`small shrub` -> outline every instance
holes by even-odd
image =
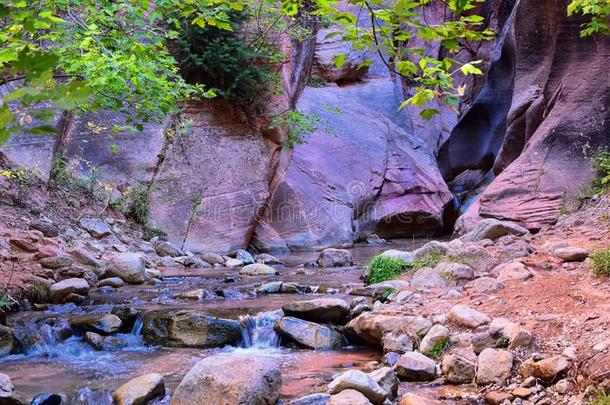
[[[605,249],[600,249],[594,252],[590,256],[592,263],[591,268],[595,275],[600,276],[610,276],[610,247]]]
[[[52,160],[52,164],[50,176],[53,182],[58,185],[63,186],[73,186],[75,181],[72,171],[68,168],[68,160],[60,153],[54,153]]]
[[[149,221],[150,208],[149,193],[148,188],[142,185],[138,185],[130,188],[127,194],[127,200],[130,202],[127,208],[126,215],[132,218],[137,222],[141,224],[146,225]]]
[[[610,396],[607,395],[604,390],[599,390],[595,398],[593,398],[590,404],[593,405],[610,405]]]
[[[283,143],[282,147],[286,149],[292,149],[295,145],[306,143],[306,137],[315,132],[321,121],[320,117],[315,113],[311,115],[305,114],[295,109],[284,112],[273,119],[270,128],[283,128],[286,132],[289,138]]]
[[[394,258],[378,255],[373,258],[368,265],[368,282],[371,284],[382,282],[388,280],[394,279],[402,274],[407,269],[409,262],[399,258]]]
[[[441,341],[437,342],[427,353],[424,353],[429,357],[436,360],[440,358],[445,351],[446,351],[450,344],[450,342],[448,338],[446,338]]]
[[[414,272],[422,268],[427,267],[434,267],[441,262],[445,257],[436,251],[432,251],[424,257],[413,260],[409,265]]]
[[[597,172],[597,177],[594,181],[594,190],[600,193],[605,191],[610,188],[610,150],[603,150],[598,153],[593,159],[593,166]]]
[[[327,82],[321,77],[317,75],[313,74],[311,74],[307,82],[307,85],[311,87],[317,88],[321,88],[327,86]]]

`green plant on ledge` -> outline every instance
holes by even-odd
[[[593,184],[594,190],[597,193],[602,193],[610,188],[610,150],[603,150],[593,157],[593,167],[597,172],[597,176]]]
[[[590,256],[591,262],[592,260],[591,268],[593,272],[596,276],[610,276],[610,248],[595,250]]]
[[[450,345],[450,342],[448,338],[446,338],[438,342],[426,353],[425,354],[429,357],[436,360],[440,358],[445,351],[447,350]]]
[[[409,267],[409,262],[400,258],[394,258],[378,255],[371,260],[368,265],[368,283],[373,284],[394,279],[401,275]]]

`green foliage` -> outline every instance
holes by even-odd
[[[610,2],[607,0],[574,0],[569,3],[567,10],[569,16],[578,14],[590,18],[588,22],[583,24],[580,34],[582,38],[596,34],[610,35]]]
[[[414,272],[422,268],[427,267],[434,267],[441,262],[445,257],[436,251],[432,251],[425,256],[421,258],[414,259],[409,265]]]
[[[127,205],[125,215],[133,219],[140,224],[145,225],[149,222],[150,209],[149,190],[145,185],[137,185],[133,187],[130,187],[127,193]]]
[[[591,268],[595,275],[602,277],[603,276],[610,276],[610,247],[605,249],[600,249],[593,252],[590,256],[591,262],[592,260]]]
[[[407,269],[409,262],[399,258],[392,258],[385,256],[378,255],[373,258],[368,265],[368,283],[373,284],[397,278],[399,276]]]
[[[425,354],[429,357],[436,360],[440,358],[450,345],[450,342],[448,338],[446,338],[438,342],[426,353]]]
[[[253,103],[255,96],[268,92],[274,82],[278,82],[278,77],[272,70],[272,64],[281,60],[283,56],[276,48],[269,44],[256,40],[246,40],[240,32],[245,20],[250,16],[245,12],[232,11],[229,15],[229,31],[213,26],[207,25],[203,27],[187,24],[182,24],[182,31],[178,40],[182,54],[180,64],[183,76],[190,82],[203,84],[225,98],[245,104]]]
[[[597,176],[594,182],[593,187],[597,194],[605,191],[610,188],[610,151],[604,150],[598,153],[593,159],[593,165],[597,172]]]
[[[68,161],[62,153],[58,152],[53,155],[50,176],[51,179],[54,184],[65,187],[71,187],[74,183],[74,178],[73,174],[71,170],[68,166]]]
[[[306,137],[312,134],[319,126],[322,120],[317,114],[307,115],[295,109],[291,109],[275,117],[272,121],[271,128],[281,128],[285,130],[287,134],[287,140],[283,143],[282,147],[288,149],[292,148],[296,145],[306,143]]]
[[[309,77],[307,82],[307,86],[317,88],[321,88],[326,86],[327,82],[321,77],[317,75],[313,74],[312,73]]]
[[[10,309],[14,303],[14,300],[9,296],[5,294],[1,294],[0,297],[0,310],[6,311]]]
[[[590,405],[610,405],[610,396],[607,395],[604,390],[600,389],[597,393],[597,395],[591,400]]]

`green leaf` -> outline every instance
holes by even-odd
[[[473,62],[472,62],[464,64],[460,69],[461,71],[464,75],[472,74],[477,75],[482,75],[483,73],[481,70],[473,65]]]
[[[345,64],[347,56],[347,54],[340,54],[333,56],[333,58],[332,59],[334,63],[336,68],[340,68]]]
[[[51,125],[42,125],[23,130],[24,133],[31,135],[42,135],[57,134],[58,132],[57,128]]]
[[[439,111],[437,109],[427,108],[425,109],[424,109],[419,113],[421,117],[425,120],[431,120],[435,115],[439,114]]]

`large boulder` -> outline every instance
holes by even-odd
[[[450,334],[449,329],[442,325],[436,324],[431,328],[421,341],[419,347],[419,351],[422,353],[428,354],[440,346],[444,346],[448,342]]]
[[[475,242],[487,239],[496,239],[502,236],[509,235],[511,234],[520,236],[530,233],[527,229],[517,224],[507,221],[502,221],[492,218],[488,218],[477,223],[473,230],[462,236],[459,238],[464,242]]]
[[[166,241],[158,241],[153,245],[155,250],[158,256],[165,257],[177,257],[184,256],[184,254],[181,250],[171,243]]]
[[[284,305],[282,309],[287,316],[291,316],[315,322],[324,322],[343,323],[350,312],[350,307],[344,300],[336,298],[320,298],[306,301],[298,301]]]
[[[79,222],[81,227],[87,231],[91,236],[97,239],[100,239],[112,234],[112,230],[108,224],[104,221],[100,219],[96,218],[81,218]]]
[[[476,377],[476,383],[482,385],[493,384],[504,385],[510,376],[513,365],[513,354],[509,351],[487,348],[480,353],[478,357]]]
[[[326,405],[372,405],[372,404],[365,395],[358,391],[353,389],[346,389],[330,397]]]
[[[165,385],[163,375],[153,373],[134,378],[121,386],[114,392],[113,397],[114,403],[117,405],[145,405],[155,398],[163,397],[165,394]]]
[[[380,387],[384,389],[387,394],[387,398],[391,400],[396,397],[398,391],[399,381],[394,371],[391,367],[383,367],[369,373],[369,375]]]
[[[328,385],[328,392],[331,394],[337,394],[346,389],[352,389],[360,392],[371,402],[375,405],[380,405],[384,403],[388,395],[387,391],[382,388],[371,376],[359,370],[348,370],[337,377]]]
[[[106,335],[117,332],[122,327],[122,320],[117,316],[113,314],[91,314],[89,315],[84,315],[76,317],[71,320],[71,324],[73,328],[87,330]]]
[[[353,50],[350,43],[343,40],[342,36],[339,29],[335,27],[320,29],[317,34],[316,44],[314,53],[313,72],[320,77],[329,82],[357,80],[363,78],[368,71],[368,67],[363,64],[367,58],[366,52]],[[345,55],[345,61],[339,68],[333,59],[339,55]]]
[[[537,361],[530,359],[524,362],[521,368],[521,373],[525,379],[526,378],[531,376],[549,383],[557,382],[567,371],[571,363],[564,356],[556,355]]]
[[[128,252],[116,254],[111,258],[103,276],[107,278],[112,277],[119,277],[124,281],[131,284],[139,284],[146,281],[146,274],[144,260],[140,254]]]
[[[49,290],[50,294],[50,298],[53,303],[63,303],[70,294],[87,295],[89,291],[90,287],[88,283],[85,279],[77,278],[70,278],[61,281],[57,283],[51,285]]]
[[[39,260],[39,262],[42,267],[54,270],[71,266],[73,264],[73,260],[71,256],[65,255],[55,255],[57,256],[45,257]]]
[[[520,281],[525,281],[533,277],[533,275],[522,262],[511,262],[509,263],[504,263],[499,265],[492,270],[492,274],[497,277],[497,281],[503,283],[513,280]]]
[[[471,384],[475,377],[477,364],[477,357],[475,353],[468,349],[456,349],[443,356],[442,363],[442,371],[447,382],[455,384]]]
[[[274,405],[278,402],[281,385],[281,373],[279,367],[272,359],[258,356],[234,354],[226,354],[208,357],[197,363],[186,375],[176,389],[172,398],[172,405],[219,404],[264,405]]]
[[[336,267],[347,266],[352,264],[352,258],[350,250],[343,249],[327,248],[322,251],[319,256],[317,260],[318,265],[322,267]]]
[[[217,347],[229,344],[236,344],[241,338],[241,329],[237,321],[213,317],[195,310],[157,310],[144,313],[143,330],[144,341],[149,344],[176,347]]]
[[[14,330],[8,326],[0,325],[0,356],[8,355],[15,350],[17,341],[16,340]]]
[[[410,315],[399,313],[366,312],[351,320],[345,327],[347,331],[372,344],[379,344],[385,335],[398,329],[413,336],[418,336],[422,337],[432,328],[432,323],[427,319],[420,316]]]
[[[303,346],[313,349],[331,350],[343,347],[344,343],[344,338],[340,333],[329,327],[291,317],[282,317],[275,322],[274,326],[274,330],[281,335],[285,336]]]
[[[490,323],[491,319],[486,315],[467,306],[463,304],[459,304],[452,307],[448,315],[448,319],[454,323],[458,325],[463,326],[469,328],[476,328],[482,325]]]
[[[394,366],[394,370],[400,379],[410,381],[428,381],[436,378],[436,362],[430,358],[418,352],[408,352],[403,354]]]
[[[272,276],[278,274],[278,271],[272,267],[264,264],[258,263],[254,263],[243,267],[240,271],[239,274],[251,276]],[[230,263],[227,261],[227,265]]]

